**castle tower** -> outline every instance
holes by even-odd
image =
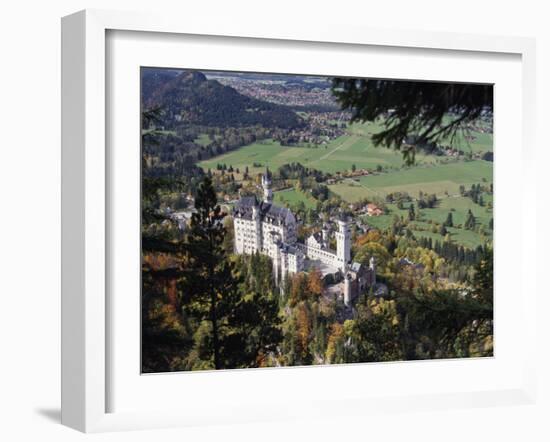
[[[256,204],[252,208],[252,218],[254,223],[255,237],[254,247],[254,251],[262,251],[262,234],[260,214],[259,208]]]
[[[351,273],[350,275],[349,273],[345,275],[344,280],[344,303],[347,308],[351,305]]]
[[[375,285],[376,283],[376,264],[374,256],[372,256],[369,261],[369,268],[371,271],[371,285]]]
[[[286,276],[288,272],[288,260],[287,251],[283,248],[282,244],[278,247],[280,247],[280,256],[281,254],[280,263],[280,284],[283,288],[285,283],[286,279]]]
[[[329,225],[326,223],[324,223],[322,229],[322,236],[323,244],[325,248],[328,248],[329,240],[329,234],[330,230],[329,229]]]
[[[273,274],[275,286],[278,287],[280,282],[279,279],[279,275],[281,268],[281,262],[282,258],[281,255],[281,251],[279,247],[279,244],[273,244],[272,246],[274,250],[273,252],[274,254],[274,258],[272,258],[273,270]]]
[[[351,258],[351,234],[348,222],[344,220],[338,220],[338,226],[339,230],[335,234],[337,245],[337,251],[336,255],[339,263],[342,267],[341,267],[344,271]]]
[[[266,172],[262,177],[262,183],[264,199],[264,202],[268,203],[272,203],[273,199],[273,196],[271,188],[271,174],[267,168],[266,167]]]

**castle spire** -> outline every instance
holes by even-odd
[[[271,173],[267,167],[266,168],[266,172],[262,176],[262,183],[264,198],[264,202],[268,203],[272,203],[273,199],[273,196],[271,188]]]

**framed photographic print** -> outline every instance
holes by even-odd
[[[100,11],[85,11],[63,19],[63,423],[83,431],[239,422],[341,414],[365,414],[378,410],[479,406],[530,402],[535,388],[531,349],[533,280],[525,277],[525,256],[535,244],[529,226],[535,216],[529,168],[532,161],[533,41],[526,39],[336,28],[328,34],[315,28],[241,26]],[[507,178],[512,174],[523,176],[521,185]]]
[[[142,140],[142,373],[197,370],[272,367],[493,356],[493,137],[493,84],[457,83],[195,70],[142,67],[141,74]]]

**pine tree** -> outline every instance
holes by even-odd
[[[210,321],[211,331],[212,352],[214,368],[222,368],[220,357],[219,323],[220,319],[220,294],[224,293],[224,299],[236,292],[238,283],[233,276],[233,267],[225,256],[225,252],[222,247],[225,231],[222,221],[224,217],[221,211],[211,179],[207,177],[199,186],[195,200],[196,211],[192,216],[188,241],[186,245],[190,261],[188,268],[188,277],[183,291],[184,301],[190,311],[203,320]],[[223,165],[219,168],[223,170]]]
[[[475,274],[473,280],[473,284],[476,297],[477,297],[484,302],[492,306],[493,302],[493,252],[492,248],[486,247],[480,251],[480,258],[478,263],[475,267]]]
[[[452,212],[449,212],[447,216],[447,218],[444,224],[444,226],[449,227],[453,227],[453,223]]]
[[[195,203],[196,213],[193,214],[187,241],[184,245],[187,255],[188,264],[185,269],[181,290],[183,307],[189,314],[208,326],[198,329],[202,335],[198,350],[202,360],[213,365],[215,369],[257,366],[260,357],[273,350],[282,338],[279,328],[278,307],[277,300],[272,296],[255,292],[250,293],[243,286],[243,275],[238,273],[234,262],[230,260],[223,246],[226,232],[223,221],[225,215],[221,211],[211,179],[206,176],[198,187]]]
[[[475,228],[476,223],[475,218],[473,214],[469,208],[465,224],[465,228],[469,230],[474,230]]]
[[[414,204],[412,204],[409,206],[408,217],[410,221],[411,221],[415,220],[415,215]]]

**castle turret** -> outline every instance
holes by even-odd
[[[342,270],[345,271],[347,265],[350,261],[351,257],[351,234],[348,222],[344,220],[339,220],[338,223],[339,230],[335,234],[337,245],[337,258]]]
[[[285,282],[287,273],[288,273],[288,255],[282,244],[279,244],[280,262],[280,285],[283,286]]]
[[[279,275],[281,271],[282,258],[280,244],[276,243],[272,245],[273,250],[272,252],[273,258],[272,256],[273,274],[275,286],[279,286],[280,281],[279,280]]]
[[[351,304],[351,281],[352,277],[349,273],[345,275],[344,280],[344,303],[348,308]]]
[[[266,167],[266,172],[262,177],[262,183],[264,199],[264,202],[268,203],[272,203],[273,199],[273,196],[271,188],[271,174],[267,168]]]
[[[252,208],[252,220],[253,218],[255,228],[254,229],[254,251],[261,251],[262,247],[262,239],[261,220],[259,208],[256,204]]]
[[[324,223],[322,229],[322,239],[324,247],[327,248],[329,243],[329,232],[330,234],[329,225],[326,223]]]

